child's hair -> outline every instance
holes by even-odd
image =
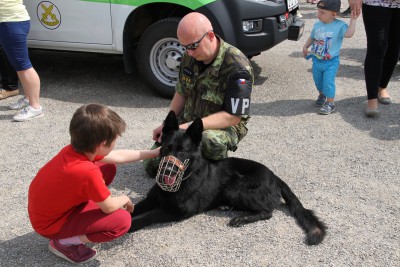
[[[104,141],[106,146],[110,146],[114,140],[124,132],[126,128],[126,123],[118,114],[104,105],[96,104],[87,104],[77,109],[72,118],[70,124],[69,131],[71,138],[71,144],[75,150],[80,153],[93,153],[98,145],[99,145]]]

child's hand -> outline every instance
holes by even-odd
[[[303,47],[303,57],[306,58],[306,56],[307,56],[309,52],[308,53],[308,48],[307,47]]]
[[[159,147],[155,149],[154,148],[155,157],[157,157],[161,154],[160,153],[161,146]]]
[[[356,20],[359,16],[359,14],[357,14],[355,10],[351,10],[351,18],[352,20]]]
[[[123,207],[124,209],[131,213],[134,211],[134,205],[130,199]]]

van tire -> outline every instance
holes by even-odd
[[[179,43],[176,33],[180,18],[168,18],[156,22],[147,28],[142,35],[139,41],[137,48],[136,57],[138,69],[141,76],[151,88],[155,92],[159,95],[166,98],[172,98],[175,92],[175,86],[178,80],[179,70],[179,66],[185,49]]]

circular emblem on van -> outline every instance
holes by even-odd
[[[53,30],[59,27],[61,23],[61,15],[58,9],[52,2],[47,1],[43,1],[38,4],[37,9],[37,15],[39,20],[43,26],[49,29]]]

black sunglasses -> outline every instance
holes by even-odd
[[[198,48],[200,44],[200,43],[203,39],[210,31],[207,32],[197,41],[193,43],[186,45],[181,45],[187,50],[194,50]]]

